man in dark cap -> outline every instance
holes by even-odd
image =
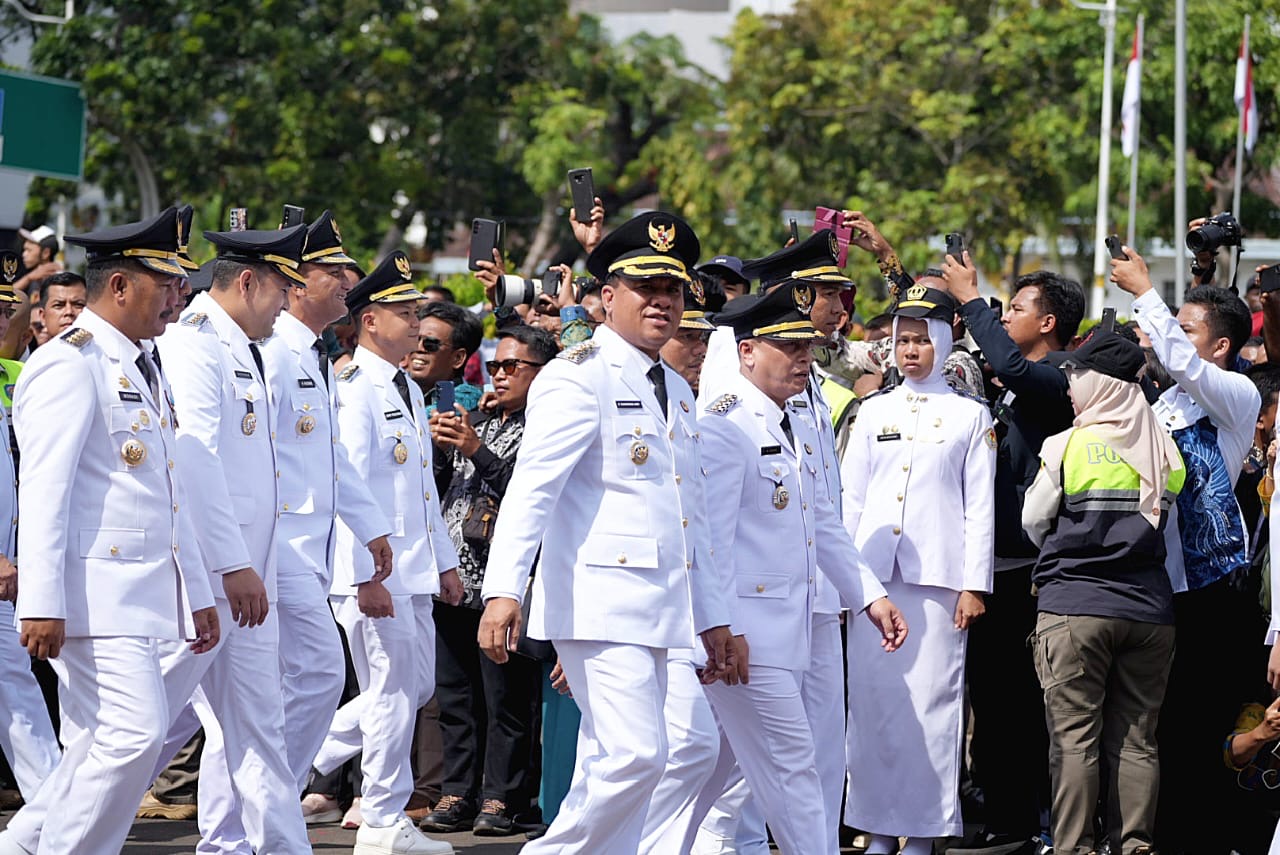
[[[659,353],[678,327],[683,309],[682,288],[699,253],[698,239],[686,222],[666,212],[650,212],[633,218],[603,239],[587,260],[588,271],[601,281],[606,320],[591,339],[565,351],[542,370],[531,388],[521,452],[499,516],[482,591],[486,606],[479,632],[480,647],[496,662],[505,662],[522,630],[520,602],[531,594],[530,636],[555,641],[562,668],[582,711],[581,744],[592,746],[589,758],[583,756],[569,796],[545,836],[526,847],[525,853],[639,851],[652,795],[668,761],[667,701],[671,689],[669,648],[688,648],[700,632],[708,657],[704,680],[737,672],[722,589],[710,550],[693,394],[683,379],[659,360]],[[531,593],[525,590],[538,551],[542,553]],[[695,678],[686,703],[700,703]],[[677,673],[693,675],[692,668],[676,667]]]
[[[684,308],[677,332],[660,351],[662,359],[686,381],[696,395],[699,387],[699,377],[707,350],[707,343],[715,327],[708,319],[708,314],[723,307],[725,300],[723,292],[713,294],[708,291],[708,283],[712,281],[712,277],[704,277],[700,272],[696,272],[684,285]],[[713,310],[709,305],[713,300],[716,304]]]
[[[744,272],[744,264],[739,258],[720,254],[697,268],[697,272],[713,279],[720,290],[724,293],[726,300],[732,300],[750,293],[750,279]]]
[[[18,383],[14,421],[22,448],[20,504],[36,509],[21,527],[22,574],[16,610],[28,652],[50,662],[58,676],[66,750],[56,768],[0,837],[0,850],[30,852],[117,853],[124,844],[139,800],[154,775],[173,703],[162,675],[164,653],[170,646],[201,654],[219,643],[219,619],[194,535],[194,521],[175,468],[179,442],[168,384],[146,341],[162,332],[177,307],[183,270],[176,261],[176,210],[171,207],[154,218],[68,239],[87,249],[89,305],[75,325],[30,359]]]
[[[250,845],[259,852],[309,852],[295,778],[287,762],[280,674],[278,617],[271,604],[276,601],[277,519],[289,509],[282,503],[275,437],[278,428],[259,342],[269,336],[294,284],[306,281],[298,271],[306,226],[288,229],[203,233],[218,250],[212,265],[211,289],[196,296],[178,322],[157,340],[158,350],[171,377],[179,419],[179,461],[191,490],[192,517],[200,520],[201,546],[226,631],[224,644],[207,665],[176,649],[164,662],[174,714],[199,685],[203,691],[194,701],[194,712],[205,725],[207,742],[202,756],[199,809],[203,834],[221,839],[235,828],[236,811]],[[170,756],[189,739],[198,724],[190,712],[177,718],[165,746]],[[220,731],[221,747],[212,735]]]
[[[731,328],[737,344],[738,364],[713,381],[722,394],[707,405],[701,422],[710,493],[731,504],[731,523],[713,528],[712,542],[734,601],[734,631],[750,638],[751,684],[735,687],[715,685],[706,687],[723,735],[717,772],[704,788],[694,814],[700,819],[723,792],[735,767],[724,754],[731,752],[782,850],[830,855],[838,852],[837,817],[828,815],[812,729],[804,697],[815,637],[812,605],[818,595],[818,565],[854,611],[866,610],[891,651],[905,640],[907,626],[854,547],[822,480],[820,439],[804,394],[815,342],[821,339],[809,318],[815,297],[810,282],[797,281],[731,302],[716,320]]]
[[[356,855],[450,855],[452,845],[425,837],[404,812],[413,790],[410,755],[416,712],[435,692],[435,626],[432,616],[433,594],[455,606],[465,593],[457,573],[458,558],[443,518],[433,476],[431,440],[421,391],[398,366],[418,344],[420,293],[413,287],[410,263],[404,252],[393,252],[347,294],[346,305],[356,323],[360,342],[350,363],[336,376],[339,440],[359,479],[368,484],[380,516],[393,522],[389,548],[395,552],[390,576],[367,545],[379,527],[341,515],[337,525],[331,594],[334,613],[347,635],[362,693],[337,710],[313,766],[326,775],[362,750],[361,823],[354,846]]]

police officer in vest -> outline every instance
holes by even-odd
[[[530,636],[554,641],[565,674],[582,712],[580,760],[568,798],[545,836],[526,847],[525,852],[637,852],[651,795],[661,777],[667,757],[665,707],[668,649],[688,646],[695,631],[701,634],[709,658],[702,679],[717,679],[737,665],[721,583],[711,553],[696,546],[707,541],[699,482],[705,478],[692,393],[685,381],[659,360],[659,351],[676,331],[683,311],[682,287],[699,255],[699,240],[688,225],[670,213],[650,212],[632,219],[603,239],[588,259],[588,270],[601,281],[606,320],[591,339],[566,351],[541,370],[530,391],[524,441],[495,532],[482,593],[487,605],[478,634],[481,648],[495,661],[504,662],[522,630],[520,605],[535,557],[542,552],[532,590]]]

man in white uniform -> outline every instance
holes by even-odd
[[[283,508],[278,495],[280,474],[274,443],[276,427],[268,390],[271,384],[257,342],[268,337],[294,283],[305,281],[297,270],[305,236],[305,225],[289,229],[203,233],[217,248],[210,291],[197,295],[179,321],[157,340],[159,354],[172,377],[179,420],[179,458],[199,525],[200,549],[214,585],[226,638],[210,663],[200,663],[176,648],[165,657],[165,684],[175,711],[200,688],[193,702],[197,713],[207,726],[201,765],[200,822],[204,848],[219,846],[237,811],[249,845],[261,853],[310,853],[296,782],[287,762],[280,680],[278,616],[270,605],[276,600],[277,524]],[[192,735],[188,715],[170,728],[165,761]]]
[[[416,712],[435,692],[435,627],[432,615],[432,594],[456,606],[463,596],[457,555],[443,520],[433,478],[431,441],[421,391],[398,365],[418,346],[418,305],[422,295],[413,287],[410,261],[397,250],[351,289],[345,300],[358,328],[359,344],[352,359],[337,377],[339,439],[360,479],[366,481],[390,526],[395,569],[384,583],[361,534],[353,531],[343,516],[338,526],[332,597],[336,615],[347,634],[362,693],[339,709],[313,765],[325,775],[362,750],[362,824],[357,834],[355,855],[450,855],[452,845],[425,837],[404,812],[413,787],[409,758]]]
[[[13,604],[17,596],[16,542],[17,526],[17,487],[16,472],[9,437],[9,419],[4,407],[0,407],[0,524],[0,612],[0,746],[9,762],[24,800],[31,800],[42,782],[58,763],[60,750],[41,690],[31,670],[30,656],[20,641],[14,618]],[[18,259],[16,252],[0,252],[0,340],[6,334],[17,301],[12,284],[17,279]]]
[[[740,687],[710,686],[707,690],[724,735],[718,767],[699,801],[701,815],[719,795],[736,759],[781,848],[786,852],[838,853],[837,818],[826,814],[812,733],[801,694],[810,661],[818,564],[828,569],[828,578],[855,611],[865,610],[882,635],[885,649],[894,651],[906,637],[907,626],[852,544],[824,487],[820,488],[818,435],[812,421],[801,417],[803,399],[789,401],[804,390],[812,361],[812,344],[820,338],[807,316],[813,305],[813,285],[802,281],[736,300],[717,318],[734,329],[740,365],[737,377],[716,378],[716,387],[727,391],[708,406],[702,422],[711,495],[738,499],[734,524],[713,528],[712,541],[736,599],[736,629],[750,638],[751,683]]]
[[[0,837],[0,852],[117,854],[126,840],[138,802],[152,778],[170,715],[161,669],[162,639],[185,645],[193,655],[211,650],[219,641],[219,620],[188,521],[194,519],[176,480],[174,414],[167,383],[141,343],[161,332],[178,307],[184,273],[176,258],[176,210],[171,207],[152,219],[68,239],[87,250],[89,306],[73,327],[34,354],[21,375],[15,397],[15,427],[22,449],[20,503],[37,511],[24,521],[19,536],[22,570],[17,610],[23,641],[32,655],[50,659],[58,678],[66,751],[56,769]],[[45,817],[52,810],[57,817],[42,834]]]
[[[665,716],[668,648],[687,647],[694,631],[701,633],[710,658],[702,679],[717,679],[738,665],[720,583],[706,542],[699,484],[705,477],[689,385],[657,358],[661,348],[677,330],[683,310],[682,285],[699,253],[698,238],[684,221],[664,212],[649,212],[622,225],[602,241],[588,258],[587,269],[601,281],[606,320],[591,340],[566,351],[541,371],[531,388],[524,441],[495,532],[482,593],[487,605],[479,630],[480,647],[494,660],[503,663],[521,631],[520,605],[536,555],[541,554],[532,592],[530,636],[554,641],[562,667],[582,713],[578,760],[571,789],[547,834],[524,849],[525,853],[621,853],[638,851],[650,798],[668,760]]]

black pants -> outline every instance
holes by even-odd
[[[1043,697],[1027,640],[1036,627],[1036,600],[1031,594],[1031,566],[994,573],[993,592],[985,597],[986,614],[969,628],[966,669],[969,697],[973,712],[972,763],[971,776],[984,793],[986,828],[994,833],[1032,836],[1040,832],[1040,805],[1049,805],[1048,742]]]
[[[443,794],[473,799],[498,799],[517,815],[525,814],[536,801],[541,769],[539,744],[541,665],[537,662],[514,654],[503,666],[490,661],[479,649],[477,635],[481,610],[436,603],[433,614],[437,630],[436,688],[444,750]]]

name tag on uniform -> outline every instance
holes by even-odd
[[[298,385],[303,388],[315,388],[316,386],[315,381],[309,378],[299,378]]]
[[[808,408],[808,403],[802,399],[798,399],[790,402],[792,407],[799,408]]]
[[[620,410],[627,409],[641,409],[643,405],[640,400],[622,400],[618,401],[615,401],[616,408]]]
[[[251,380],[253,379],[253,375],[249,371],[236,369],[234,372],[235,377],[242,379]]]
[[[403,413],[399,409],[395,410],[389,411],[384,412],[384,419],[391,420],[403,418]]]
[[[901,440],[901,434],[898,432],[885,432],[887,433],[882,433],[877,436],[877,442],[890,441],[896,441]]]
[[[762,456],[778,455],[782,453],[782,447],[779,445],[775,445],[771,446],[761,447],[760,451]]]
[[[142,402],[142,397],[139,393],[130,391],[119,391],[120,400],[128,402]]]

